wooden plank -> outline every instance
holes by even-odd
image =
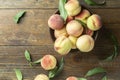
[[[27,12],[24,18],[22,19],[20,24],[15,24],[14,20],[13,22],[13,17],[14,17],[16,13],[24,9],[19,9],[21,10],[0,10],[0,16],[1,14],[0,19],[0,45],[46,45],[53,44],[50,34],[49,29],[47,22],[48,18],[52,15],[55,10],[28,10],[28,9],[26,10]],[[95,12],[95,13],[100,14],[101,17],[102,15],[103,21],[104,23],[106,28],[111,29],[111,30],[117,37],[120,43],[120,36],[119,31],[120,27],[118,26],[120,26],[119,22],[120,24],[120,19],[118,18],[120,11],[120,9],[93,9],[91,10]],[[117,11],[118,11],[118,12],[111,14],[109,13],[113,12]]]
[[[51,39],[47,22],[48,19],[58,7],[58,0],[0,0],[0,52],[0,80],[17,80],[13,69],[18,68],[21,70],[24,76],[24,80],[33,80],[36,75],[42,73],[48,74],[48,72],[44,70],[39,66],[41,65],[34,66],[32,69],[29,65],[24,56],[24,52],[26,49],[29,50],[32,56],[33,60],[36,60],[47,54],[51,54],[55,56],[59,61],[61,57],[58,53],[54,51],[52,39]],[[120,54],[114,61],[110,62],[103,62],[102,59],[106,57],[112,53],[113,45],[110,41],[105,35],[105,31],[101,31],[97,40],[96,43],[94,50],[88,53],[89,54],[83,53],[77,50],[73,51],[72,51],[66,56],[65,57],[65,64],[63,72],[57,77],[53,80],[64,80],[69,76],[73,75],[74,76],[83,77],[86,72],[90,69],[100,66],[106,69],[109,72],[107,72],[109,80],[119,80],[120,78],[119,73],[120,75],[120,62],[119,64],[120,58]],[[112,31],[118,39],[119,43],[120,44],[120,21],[119,17],[120,9],[120,1],[118,0],[107,0],[107,5],[105,6],[98,6],[92,7],[87,5],[82,1],[84,0],[78,0],[82,2],[81,3],[90,8],[92,8],[91,11],[98,14],[102,17],[104,25],[104,27]],[[22,19],[20,24],[15,24],[13,20],[13,18],[16,14],[18,12],[22,10],[26,10],[28,12],[27,13],[23,19]],[[100,80],[100,76],[97,76],[99,75],[89,78],[89,80]],[[99,1],[101,2],[103,0],[96,0],[94,1]]]
[[[109,8],[110,9],[111,8],[115,9],[120,8],[120,7],[119,4],[120,6],[120,1],[118,0],[106,0],[106,5],[100,6],[90,6],[85,3],[84,0],[80,0],[81,4],[87,7],[92,8],[102,9]],[[92,0],[99,3],[100,3],[104,1],[105,0]]]
[[[11,25],[9,24],[14,24],[14,26],[16,26],[13,20],[13,18],[17,13],[18,12],[22,10],[26,10],[27,12],[27,14],[26,14],[24,19],[21,21],[25,21],[23,22],[27,24],[24,25],[30,24],[31,23],[32,24],[34,20],[34,23],[38,23],[38,22],[42,24],[43,22],[47,27],[47,22],[48,18],[58,9],[48,10],[34,9],[23,9],[15,10],[17,9],[13,10],[15,9],[12,9],[8,10],[0,10],[0,16],[1,14],[0,19],[1,20],[0,25],[4,24],[9,25],[7,24]],[[120,20],[118,16],[119,16],[120,10],[120,9],[90,9],[91,12],[95,14],[95,13],[98,14],[102,17],[104,23],[120,23]],[[111,13],[112,11],[112,15]]]
[[[119,15],[120,9],[91,9],[92,12],[97,14],[101,16],[102,17],[102,21],[105,23],[109,23],[110,24],[115,23],[117,23],[115,24],[120,23],[120,21],[118,17]]]
[[[58,5],[58,0],[44,0],[46,1],[42,0],[5,0],[7,1],[4,0],[0,0],[0,5],[1,3],[0,8],[56,8]]]
[[[48,46],[0,46],[0,79],[3,80],[16,80],[16,78],[15,74],[13,70],[15,68],[17,68],[21,70],[23,74],[25,79],[23,80],[33,80],[34,77],[38,74],[43,73],[48,74],[48,72],[44,70],[39,66],[41,65],[37,65],[32,68],[29,66],[24,56],[24,53],[25,49],[29,50],[32,56],[33,60],[36,60],[41,57],[47,54],[51,54],[54,55],[59,61],[61,58],[61,56],[54,51],[52,47],[52,45]],[[82,53],[79,51],[70,52],[66,57],[65,55],[65,64],[63,72],[57,77],[53,80],[65,80],[67,77],[72,75],[80,77],[84,76],[85,73],[90,69],[95,67],[100,66],[104,68],[108,71],[108,78],[111,80],[119,80],[120,76],[119,77],[120,72],[120,68],[119,70],[120,64],[119,62],[120,58],[120,54],[114,61],[110,62],[104,62],[98,58],[100,57],[104,57],[106,52],[110,53],[111,52],[107,52],[112,48],[108,47],[96,47],[94,51],[87,53],[89,54],[83,53]],[[90,80],[94,79],[98,79],[101,77],[95,76],[88,79],[90,79]],[[72,66],[71,64],[72,62]]]
[[[16,9],[21,8],[58,8],[58,2],[60,1],[56,0],[44,0],[46,1],[42,0],[0,0],[0,5],[1,3],[0,7],[1,9],[4,8],[18,8]],[[109,0],[105,1],[108,3],[104,6],[103,6],[99,7],[101,6],[97,7],[99,6],[93,7],[89,6],[85,4],[84,0],[79,0],[81,4],[83,4],[88,7],[95,8],[120,8],[120,1],[118,0]],[[100,1],[96,0],[94,1],[99,2],[104,1],[102,0],[98,0]]]
[[[30,44],[31,45],[37,44],[35,45],[50,44],[52,43],[50,36],[49,31],[49,29],[47,23],[47,21],[48,17],[55,11],[50,12],[46,10],[45,11],[41,10],[28,10],[26,15],[25,16],[22,20],[20,24],[15,24],[15,21],[14,23],[13,18],[17,12],[21,11],[19,10],[8,10],[9,13],[6,13],[7,10],[2,10],[1,9],[2,13],[0,13],[0,15],[3,15],[0,18],[3,21],[1,22],[0,23],[0,27],[1,31],[0,38],[2,39],[1,42],[3,44],[7,42],[5,41],[9,42],[5,45],[9,44],[13,45],[17,44],[18,45]],[[46,13],[48,14],[43,14]],[[7,41],[9,40],[10,42]],[[46,37],[46,41],[45,39]],[[3,36],[5,37],[2,37]]]

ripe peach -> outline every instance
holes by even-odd
[[[40,74],[36,76],[34,80],[49,80],[48,76],[44,74]]]
[[[47,55],[43,56],[43,58],[41,60],[41,67],[46,70],[50,70],[55,68],[57,63],[57,61],[55,57],[51,55]]]
[[[66,79],[67,80],[78,80],[78,78],[73,76],[71,76]]]
[[[77,21],[75,20],[73,20],[69,22],[66,26],[67,33],[72,36],[73,36],[77,37],[81,35],[83,31],[83,28],[81,24]]]
[[[66,21],[67,23],[73,20],[75,18],[71,16],[68,16]]]
[[[48,20],[48,26],[53,29],[55,30],[56,28],[57,30],[63,28],[64,24],[64,20],[63,19],[60,15],[56,14],[53,14]]]
[[[91,30],[95,31],[100,29],[102,26],[101,17],[99,15],[95,14],[94,14],[90,16],[87,21],[87,27]]]
[[[83,35],[79,37],[76,43],[78,49],[82,52],[87,52],[91,51],[94,47],[94,41],[92,37],[88,35]]]
[[[57,38],[61,36],[68,36],[68,34],[66,30],[66,27],[63,28],[59,30],[55,30],[54,33],[55,37]]]
[[[72,44],[70,40],[68,40],[70,39],[65,36],[61,36],[57,38],[54,44],[54,47],[55,51],[62,55],[64,55],[68,54],[72,47]]]
[[[79,12],[80,14],[81,9],[81,5],[80,7],[79,2],[78,0],[70,0],[65,4],[65,8],[69,16],[74,16],[78,14]]]
[[[87,35],[93,36],[94,33],[95,32],[87,28],[84,28],[84,29],[83,33]]]
[[[74,18],[81,21],[85,23],[87,23],[87,18],[91,15],[89,11],[85,9],[83,10],[82,11],[82,12],[78,14],[78,15]]]
[[[69,38],[72,44],[72,49],[76,49],[77,47],[76,46],[77,38],[73,36],[69,36],[68,38]]]

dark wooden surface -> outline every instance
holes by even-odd
[[[55,56],[59,61],[61,57],[61,56],[55,52],[53,48],[53,44],[52,40],[50,36],[49,29],[47,23],[48,18],[52,15],[55,10],[57,10],[58,4],[58,0],[0,0],[0,80],[17,80],[13,69],[15,68],[19,68],[22,72],[24,76],[24,80],[33,80],[36,75],[42,73],[48,74],[46,70],[45,72],[39,65],[32,68],[29,66],[24,56],[24,52],[27,48],[32,55],[33,60],[36,60],[40,58],[46,54],[51,54]],[[96,46],[95,46],[94,50],[88,53],[82,53],[78,51],[72,52],[71,52],[66,56],[65,57],[65,64],[64,69],[61,74],[57,77],[52,80],[64,80],[69,76],[74,75],[72,76],[82,77],[88,70],[99,66],[105,68],[108,72],[107,77],[108,75],[109,80],[120,80],[120,54],[114,61],[110,62],[104,62],[101,60],[111,53],[113,48],[113,44],[111,44],[110,40],[106,38],[104,32],[101,32],[96,42]],[[106,6],[97,7],[99,6],[92,7],[87,5],[82,1],[84,0],[80,0],[81,4],[85,5],[87,7],[91,8],[91,10],[95,13],[99,14],[102,18],[104,23],[104,27],[112,31],[115,35],[120,43],[120,0],[107,0],[107,2]],[[27,12],[25,16],[22,20],[20,24],[16,24],[13,20],[13,18],[17,12],[21,11],[22,10],[26,10]],[[89,78],[89,80],[100,80],[100,75],[96,75],[96,76]],[[103,0],[99,0],[97,1],[101,1]]]

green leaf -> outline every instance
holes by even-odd
[[[89,70],[85,76],[85,77],[89,77],[99,73],[106,73],[106,70],[100,67],[99,67]]]
[[[112,61],[114,56],[114,52],[113,51],[112,55],[108,56],[104,61]]]
[[[104,2],[98,3],[92,0],[83,0],[89,5],[94,6],[98,6],[105,5],[106,4],[106,0],[102,1]]]
[[[55,69],[49,71],[49,76],[48,74],[49,78],[53,78],[55,75],[58,69],[58,67],[53,68]]]
[[[104,80],[108,80],[106,76],[105,76],[101,79]]]
[[[64,58],[61,59],[57,72],[56,73],[57,76],[63,69],[64,65]]]
[[[30,54],[27,49],[26,51],[25,49],[25,53],[24,54],[27,61],[31,62],[32,61],[31,58]]]
[[[29,66],[32,68],[33,67],[33,63],[31,62],[30,61]]]
[[[14,69],[14,70],[16,74],[17,79],[19,80],[23,80],[23,77],[21,71],[18,69]]]
[[[60,15],[64,20],[65,22],[67,18],[67,10],[66,12],[64,5],[65,7],[66,0],[59,0],[59,9]]]
[[[59,73],[63,70],[64,62],[64,58],[62,58],[59,64],[59,66],[54,69],[50,71],[49,72],[49,78],[53,78],[59,74],[61,74]]]
[[[113,53],[104,60],[105,61],[111,61],[115,58],[117,57],[118,53],[118,48],[115,44],[114,46],[114,50]]]
[[[118,44],[119,46],[117,38],[109,31],[108,32],[108,36],[107,34],[108,38],[110,38],[114,45],[114,49],[113,53],[104,60],[105,61],[111,61],[117,57],[119,52],[118,47],[119,49]]]
[[[78,80],[88,80],[85,78],[78,78]]]
[[[41,61],[41,59],[37,59],[39,60],[33,62],[33,64],[39,64]]]
[[[76,19],[76,21],[77,21],[82,25],[85,27],[87,26],[85,23],[80,20]]]
[[[118,41],[116,37],[111,33],[110,32],[111,36],[111,39],[115,45],[118,45]]]
[[[118,45],[114,45],[114,55],[113,59],[117,57],[118,55]]]
[[[117,57],[118,53],[118,44],[119,44],[117,39],[111,32],[111,40],[113,41],[114,45],[114,54],[113,59]]]
[[[20,20],[25,13],[27,11],[21,11],[14,16],[14,21],[17,23],[19,23]]]

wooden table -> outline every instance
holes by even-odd
[[[46,54],[50,54],[54,55],[59,61],[62,57],[54,51],[53,46],[53,42],[50,36],[49,29],[47,23],[48,18],[49,18],[58,7],[58,0],[0,0],[0,80],[17,80],[15,73],[13,69],[17,68],[21,70],[24,76],[24,80],[33,80],[36,75],[42,73],[48,74],[48,72],[43,70],[40,66],[41,65],[34,66],[32,69],[27,62],[24,56],[24,51],[27,50],[31,53],[33,60],[36,60],[40,58]],[[99,66],[105,68],[108,72],[107,77],[108,75],[109,80],[120,80],[120,55],[114,60],[111,62],[104,62],[100,59],[105,58],[106,53],[107,54],[112,54],[113,44],[111,44],[110,40],[106,38],[104,32],[100,32],[103,34],[99,36],[96,42],[96,46],[95,46],[94,50],[88,53],[82,53],[79,51],[71,52],[66,56],[65,57],[65,64],[64,69],[60,75],[53,79],[54,80],[64,80],[69,76],[73,75],[74,76],[80,77],[84,76],[87,71],[95,67]],[[99,14],[102,18],[104,23],[104,27],[107,29],[111,30],[117,37],[120,44],[120,0],[107,0],[107,2],[106,6],[97,7],[99,6],[92,7],[87,5],[82,1],[84,0],[80,0],[81,4],[85,5],[87,7],[91,8],[91,10],[95,13]],[[15,24],[14,20],[13,22],[13,18],[20,10],[24,10],[27,11],[24,18],[21,20],[20,24]],[[92,77],[88,78],[88,80],[100,80],[101,76],[97,75]],[[98,0],[101,1],[103,0]]]

